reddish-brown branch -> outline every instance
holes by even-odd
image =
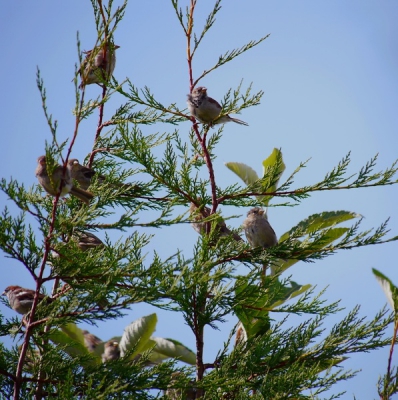
[[[16,376],[12,374],[5,370],[1,369],[0,370],[0,374],[7,377],[12,380],[14,381],[16,380]]]
[[[54,198],[50,224],[48,233],[44,241],[44,252],[38,276],[36,278],[36,290],[31,310],[29,316],[29,321],[27,322],[24,341],[21,348],[20,356],[18,361],[14,386],[14,392],[13,396],[14,400],[18,400],[20,396],[20,388],[23,380],[22,375],[30,338],[33,332],[33,328],[36,326],[36,322],[34,322],[34,318],[43,282],[43,276],[46,264],[51,247],[51,240],[55,225],[56,217],[56,212],[60,197],[63,183],[64,185],[63,179],[61,179],[59,192]],[[68,149],[66,158],[63,162],[63,178],[65,178],[67,163],[76,139],[80,122],[82,108],[84,104],[84,87],[80,101],[78,112],[75,119],[75,124],[73,136]],[[38,395],[40,398],[41,387],[38,387]]]
[[[107,88],[104,84],[102,87],[102,99],[101,103],[99,107],[99,117],[98,121],[97,128],[94,140],[93,149],[90,155],[90,157],[88,163],[88,167],[91,168],[94,158],[95,154],[96,154],[95,150],[94,150],[101,133],[104,125],[103,126],[104,105],[104,101],[106,94]]]
[[[390,383],[391,379],[391,370],[392,358],[394,350],[397,335],[398,331],[398,319],[396,319],[394,326],[394,330],[389,354],[387,370],[386,381],[381,399],[383,400],[387,400],[390,398],[388,394],[388,384]]]
[[[204,374],[205,370],[203,361],[204,339],[204,327],[199,323],[200,313],[203,312],[197,302],[197,293],[193,290],[192,297],[192,307],[193,319],[194,333],[196,340],[196,362],[197,374],[196,378],[198,382],[203,379]],[[198,393],[199,397],[202,393]]]
[[[193,88],[193,82],[192,63],[191,42],[191,38],[193,26],[193,16],[196,3],[196,1],[195,0],[191,0],[190,9],[188,16],[187,28],[186,32],[187,42],[187,56],[189,75],[190,88],[190,92],[192,92]]]
[[[39,299],[40,290],[42,285],[42,280],[50,247],[51,237],[54,229],[56,217],[56,211],[60,196],[60,191],[55,197],[53,204],[50,227],[44,242],[44,249],[45,249],[40,269],[39,274],[36,280],[36,289],[34,298],[28,321],[26,328],[24,341],[22,345],[20,355],[17,366],[14,388],[14,392],[13,396],[14,400],[18,400],[20,396],[20,388],[22,381],[23,366],[25,362],[26,354],[28,349],[30,337],[32,335],[34,326],[34,319],[35,313]]]
[[[92,154],[94,159],[94,155],[97,153],[102,152],[109,152],[112,150],[109,148],[99,148],[94,150],[91,152],[91,156]]]
[[[43,386],[45,382],[43,378],[42,379],[43,373],[42,364],[40,363],[39,367],[39,371],[37,377],[37,386],[35,394],[35,400],[39,400],[43,398]],[[56,292],[59,284],[59,279],[55,278],[52,290],[52,295],[53,297]],[[42,348],[46,348],[48,344],[48,339],[44,339],[42,344]],[[50,329],[50,325],[47,324],[44,328],[44,333],[48,333]]]

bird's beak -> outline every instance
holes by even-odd
[[[114,45],[115,50],[116,49],[120,48],[120,46],[118,45]]]
[[[6,292],[5,291],[0,295],[5,296],[6,296]]]
[[[260,211],[259,209],[259,214],[262,215],[264,214],[264,210],[262,208]]]

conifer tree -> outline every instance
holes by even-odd
[[[333,398],[327,392],[332,386],[356,375],[343,367],[346,358],[355,353],[364,353],[392,344],[387,335],[395,318],[385,309],[365,319],[357,307],[344,313],[338,303],[329,303],[323,294],[307,284],[294,282],[285,272],[299,261],[314,262],[343,250],[384,243],[398,238],[387,236],[387,222],[370,231],[361,229],[361,216],[354,211],[329,210],[309,216],[271,243],[246,239],[244,229],[231,229],[227,215],[241,215],[258,206],[263,217],[268,206],[287,206],[304,201],[317,192],[385,186],[397,183],[397,162],[378,172],[376,155],[354,175],[347,174],[351,154],[346,155],[321,181],[302,187],[295,186],[295,178],[308,163],[302,163],[292,172],[286,171],[281,148],[264,155],[262,176],[254,171],[254,160],[239,160],[225,164],[237,177],[236,184],[227,187],[218,179],[214,168],[219,142],[235,116],[260,103],[263,93],[243,83],[229,90],[211,112],[197,104],[194,111],[173,104],[162,104],[156,88],[138,87],[130,77],[120,83],[113,74],[119,50],[116,31],[125,20],[126,2],[116,7],[112,1],[91,0],[98,39],[90,51],[82,53],[78,39],[79,60],[76,65],[74,84],[76,96],[74,132],[67,141],[60,142],[56,122],[48,110],[45,82],[38,68],[37,83],[49,129],[41,160],[46,180],[28,188],[14,179],[2,179],[0,188],[20,210],[13,213],[5,206],[0,217],[0,246],[5,256],[19,261],[32,276],[31,291],[13,286],[6,288],[4,303],[20,313],[11,319],[1,318],[0,335],[14,337],[15,347],[0,347],[0,395],[5,399],[146,399],[163,397],[171,399],[296,399]],[[221,0],[214,0],[202,29],[195,24],[198,6],[209,8],[208,2],[191,0],[185,4],[171,0],[186,46],[190,94],[203,85],[203,78],[260,46],[268,35],[231,50],[227,50],[203,72],[195,71],[193,62],[204,37],[210,34],[221,8]],[[173,339],[154,336],[158,315],[142,315],[117,336],[103,341],[78,326],[83,322],[93,323],[121,318],[133,305],[142,302],[182,315],[196,341],[193,350]],[[164,230],[190,223],[199,235],[193,249],[180,249],[177,242],[170,239],[170,251],[166,258],[146,248],[158,240],[157,235],[142,233],[136,227]],[[79,145],[82,123],[92,114],[98,115],[98,125],[91,127],[93,145],[85,160],[74,160],[74,148]],[[205,327],[225,332],[225,343],[213,360],[204,359]],[[396,370],[389,367],[385,380],[379,382],[379,396],[386,400],[396,392]],[[123,232],[123,241],[101,240],[95,234],[114,231]],[[304,315],[301,323],[293,327],[275,315]],[[223,322],[233,314],[239,321],[233,332],[223,331]],[[331,329],[324,332],[324,322],[334,313],[342,317]],[[97,85],[100,95],[92,100],[86,93],[88,85]],[[109,110],[109,99],[120,102],[115,110]],[[84,198],[72,196],[71,190],[84,191]],[[53,291],[43,296],[43,288],[50,283]],[[105,120],[105,110],[113,115]],[[396,294],[391,281],[390,292]]]

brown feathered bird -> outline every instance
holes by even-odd
[[[104,244],[98,237],[93,234],[89,232],[74,232],[72,236],[80,250],[85,251],[89,250],[90,249],[104,246]]]
[[[207,89],[204,87],[196,87],[188,97],[187,103],[188,105],[188,109],[192,115],[202,123],[211,125],[218,124],[223,124],[231,121],[243,125],[248,125],[247,123],[239,119],[230,117],[228,114],[219,117],[222,110],[222,106],[214,99],[207,95]]]
[[[120,350],[118,342],[110,340],[111,341],[106,342],[104,346],[104,352],[102,355],[102,361],[103,363],[108,361],[120,359]]]
[[[91,183],[92,178],[96,175],[96,171],[91,168],[81,165],[77,159],[68,159],[68,165],[71,175],[72,179],[76,180],[82,189],[87,190]],[[100,177],[103,179],[105,177]]]
[[[94,352],[94,351],[98,345],[102,343],[102,340],[98,338],[98,337],[86,330],[83,330],[82,333],[84,337],[84,343],[86,347],[90,352]]]
[[[50,177],[47,170],[47,164],[45,155],[38,158],[38,164],[35,173],[40,184],[46,192],[55,197],[59,192],[61,197],[62,197],[69,193],[77,197],[86,204],[89,204],[90,200],[94,197],[92,193],[89,192],[74,186],[69,167],[64,169],[62,165],[56,165]]]
[[[109,43],[98,46],[91,50],[84,52],[86,56],[82,63],[79,72],[82,80],[80,86],[82,89],[85,85],[94,84],[102,84],[108,81],[112,75],[116,64],[116,50],[121,47],[110,42]]]
[[[35,291],[30,289],[23,288],[17,285],[13,285],[7,287],[2,294],[3,296],[7,296],[10,305],[13,310],[20,314],[24,315],[31,311],[35,295]],[[50,301],[50,299],[45,295],[39,292],[38,296],[39,302],[46,298]]]
[[[207,229],[206,225],[210,222],[200,222],[204,219],[210,216],[211,211],[209,207],[205,207],[202,213],[195,204],[191,202],[190,207],[190,212],[194,220],[191,224],[195,231],[202,235],[207,234]],[[233,232],[226,226],[225,221],[221,218],[217,223],[217,229],[221,237],[222,236],[228,236],[232,235],[236,241],[242,241],[242,238],[237,234]]]
[[[89,167],[81,165],[77,159],[68,159],[68,165],[71,175],[72,179],[76,181],[82,189],[87,190],[90,185],[91,185],[93,177],[96,176],[99,182],[101,183],[105,181],[106,177],[97,173],[95,170]],[[138,188],[138,185],[129,184],[118,183],[114,184],[111,184],[112,187],[125,189],[121,194],[122,196],[126,195],[131,197],[135,193]]]
[[[274,231],[268,221],[267,216],[264,210],[258,207],[254,207],[247,214],[247,218],[243,221],[243,226],[247,240],[253,248],[258,247],[268,248],[274,246],[278,244],[278,240]]]

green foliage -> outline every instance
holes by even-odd
[[[377,155],[355,174],[347,176],[350,153],[320,181],[312,185],[294,188],[294,179],[308,162],[301,163],[284,182],[279,183],[286,168],[281,150],[275,149],[262,161],[263,173],[261,177],[245,163],[230,162],[225,165],[246,183],[224,187],[215,175],[213,165],[224,126],[214,129],[198,123],[175,104],[164,105],[158,98],[158,93],[146,86],[139,88],[129,80],[102,82],[102,96],[85,101],[85,88],[79,88],[77,72],[83,59],[80,52],[75,81],[76,101],[73,112],[76,118],[76,128],[68,142],[58,143],[56,121],[48,111],[45,85],[38,69],[37,83],[52,138],[42,147],[51,168],[70,159],[81,122],[97,111],[99,115],[93,146],[84,163],[97,171],[88,189],[96,196],[88,206],[69,196],[64,200],[48,197],[38,185],[28,189],[13,179],[1,179],[0,189],[19,209],[13,213],[5,206],[0,217],[0,247],[5,255],[18,261],[29,271],[38,292],[45,283],[52,282],[51,302],[34,302],[29,316],[0,320],[0,334],[14,336],[20,345],[9,349],[0,344],[0,392],[2,397],[21,399],[55,397],[69,399],[151,399],[166,391],[167,398],[244,399],[321,398],[337,382],[353,377],[357,372],[344,370],[344,362],[350,354],[367,352],[390,344],[383,334],[394,318],[383,310],[373,317],[362,318],[357,306],[328,331],[323,327],[327,318],[342,311],[337,303],[329,304],[307,284],[300,284],[280,274],[299,261],[313,262],[343,250],[398,240],[398,236],[387,238],[387,222],[374,230],[360,231],[361,215],[351,211],[327,211],[308,216],[281,236],[277,245],[270,248],[254,248],[230,234],[220,235],[221,207],[265,207],[282,197],[284,206],[297,205],[316,192],[397,184],[397,163],[383,171],[375,172]],[[118,342],[122,354],[118,359],[102,362],[106,344],[100,340],[94,349],[88,349],[79,322],[94,324],[122,317],[134,305],[143,301],[162,310],[180,313],[194,335],[196,346],[194,352],[174,339],[154,337],[158,315],[143,316],[129,324],[121,335],[109,340]],[[221,9],[221,0],[216,0],[201,30],[194,32],[196,0],[192,0],[184,13],[177,0],[170,1],[188,44],[187,54],[191,90],[205,76],[263,42],[268,35],[222,54],[213,66],[194,77],[191,61]],[[171,246],[167,256],[147,250],[158,238],[141,232],[146,228],[162,228],[190,222],[202,221],[208,227],[191,250]],[[127,2],[114,10],[112,2],[92,1],[98,46],[108,42],[124,18]],[[205,328],[221,329],[227,317],[238,316],[237,337],[232,346],[233,332],[225,335],[225,344],[213,360],[204,360]],[[236,113],[260,103],[263,92],[251,93],[251,84],[244,92],[241,85],[227,92],[221,102],[221,114]],[[124,237],[114,242],[107,236],[104,245],[85,250],[75,238],[80,232],[111,231],[123,233]],[[374,271],[396,313],[396,287],[381,273]],[[104,109],[115,92],[124,99],[107,122],[103,120]],[[383,386],[385,398],[396,392],[396,371],[390,369]],[[147,133],[141,128],[165,122],[171,130]],[[306,316],[307,320],[291,327],[290,315]],[[187,215],[191,202],[199,207],[198,215]],[[188,120],[192,122],[188,135],[183,129]],[[280,323],[275,321],[276,313],[285,317]]]
[[[384,376],[379,378],[378,385],[378,392],[381,400],[386,400],[392,398],[393,395],[398,393],[398,368],[393,366],[392,365],[392,357],[398,332],[397,303],[398,288],[392,283],[392,281],[379,271],[373,268],[373,273],[380,284],[386,296],[388,301],[394,312],[395,318],[394,330],[390,350],[390,354],[388,362],[387,372]]]

